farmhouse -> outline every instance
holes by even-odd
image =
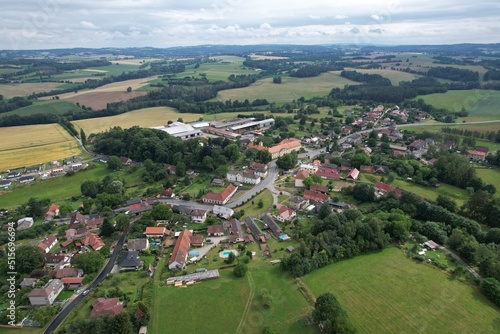
[[[229,237],[230,242],[235,243],[244,241],[244,235],[241,227],[241,223],[236,219],[231,219],[230,224],[231,222],[230,235],[230,239]]]
[[[260,183],[261,181],[261,177],[255,174],[256,173],[252,170],[249,169],[245,170],[235,170],[227,172],[227,173],[226,177],[229,182],[238,182],[247,184],[251,184],[255,185]]]
[[[224,236],[224,226],[221,224],[217,225],[211,225],[207,227],[207,235],[210,236]]]
[[[93,233],[90,233],[82,240],[82,244],[87,246],[93,247],[91,248],[95,251],[101,250],[100,249],[105,246],[105,244],[101,238],[97,235]]]
[[[92,310],[90,316],[91,318],[105,315],[109,315],[113,316],[125,311],[125,310],[119,300],[119,298],[108,298],[110,299],[102,298],[97,298],[92,304]]]
[[[27,229],[32,227],[34,223],[34,221],[32,217],[24,217],[26,218],[19,219],[17,222],[17,226],[16,230],[19,231]]]
[[[299,196],[292,196],[289,201],[289,207],[295,210],[301,210],[309,205],[309,200]]]
[[[103,224],[104,218],[100,217],[96,217],[88,220],[86,228],[89,230],[97,229],[99,227]]]
[[[54,279],[49,281],[45,287],[41,288],[33,289],[28,296],[32,306],[41,306],[52,305],[54,301],[57,297],[63,290],[64,286],[61,280],[57,279]]]
[[[474,161],[484,161],[487,154],[483,151],[473,150],[467,150],[467,158]]]
[[[197,236],[193,235],[190,238],[190,240],[191,246],[198,247],[203,247],[204,243],[204,237],[200,235]]]
[[[164,227],[146,227],[145,234],[147,238],[163,238],[166,232],[166,228]]]
[[[172,188],[168,188],[164,190],[158,195],[157,194],[157,198],[175,198],[175,193],[174,193]]]
[[[203,196],[203,202],[212,204],[223,205],[227,203],[237,190],[237,189],[238,188],[231,184],[230,183],[226,189],[220,193],[209,192]]]
[[[70,216],[70,225],[73,224],[86,224],[86,220],[85,216],[84,216],[77,211],[74,211]]]
[[[177,269],[182,270],[185,268],[189,249],[191,244],[190,243],[190,239],[192,234],[189,230],[185,229],[180,234],[177,240],[170,258],[169,263],[169,270]]]
[[[328,188],[325,186],[323,186],[318,184],[314,184],[310,186],[309,190],[315,191],[323,193],[327,193],[328,192]]]
[[[146,238],[138,238],[136,239],[129,239],[127,242],[127,249],[130,251],[144,251],[148,249],[150,245],[149,244],[149,240]]]
[[[59,206],[56,206],[58,205],[52,203],[49,207],[45,214],[45,220],[51,220],[56,217],[59,216]]]
[[[174,205],[171,210],[175,213],[179,213],[181,214],[190,216],[190,217],[194,223],[202,223],[206,220],[207,216],[207,210],[199,209],[195,209],[189,206],[185,205]]]
[[[50,234],[43,240],[38,244],[38,247],[44,251],[44,253],[48,253],[57,243],[57,238],[55,235],[51,234]]]
[[[138,252],[139,251],[133,251],[129,250],[128,252],[123,255],[119,263],[120,270],[128,271],[135,270],[139,269],[143,267],[143,263],[139,257]]]

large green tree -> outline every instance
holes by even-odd
[[[115,156],[110,156],[108,159],[107,163],[107,167],[110,169],[115,171],[121,169],[122,166],[120,161],[119,157]]]
[[[346,311],[341,306],[336,297],[330,293],[324,293],[317,298],[313,312],[313,318],[315,322],[322,323],[324,327],[323,332],[331,334],[338,334],[342,333],[344,334],[355,333],[355,329],[348,323],[348,317]]]
[[[15,270],[9,270],[12,271],[16,271],[22,274],[28,274],[35,269],[43,267],[44,259],[43,251],[37,246],[25,245],[27,246],[21,246],[16,249],[16,257]]]
[[[85,274],[90,274],[98,272],[104,264],[104,257],[98,252],[88,252],[86,253],[77,254],[74,258],[72,262],[73,262],[74,267],[79,268],[83,270]]]
[[[277,159],[276,164],[278,167],[284,170],[289,170],[295,167],[297,163],[297,155],[294,153],[287,153],[289,154],[285,154]]]

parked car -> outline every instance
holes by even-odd
[[[85,290],[82,294],[83,295],[85,296],[86,295],[90,292],[90,289]]]

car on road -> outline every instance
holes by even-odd
[[[81,290],[75,290],[77,291],[74,293],[79,294],[81,293]]]
[[[207,244],[208,243],[211,243],[213,241],[210,239],[206,239]]]
[[[83,296],[87,295],[90,291],[90,289],[85,290],[82,294]]]

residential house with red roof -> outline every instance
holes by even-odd
[[[316,173],[316,175],[317,175],[324,179],[340,180],[341,176],[339,172],[338,169],[332,168],[326,168],[322,167],[321,169],[320,167]]]
[[[52,203],[49,207],[45,214],[45,220],[51,220],[56,217],[59,216],[59,206],[55,205],[57,204]]]
[[[309,173],[307,171],[301,170],[297,172],[295,178],[295,187],[304,187],[303,180],[308,177],[309,177]]]
[[[484,161],[486,157],[487,153],[483,152],[485,151],[471,150],[467,150],[467,158],[474,161]]]
[[[327,193],[328,192],[328,188],[325,186],[323,186],[318,184],[314,184],[308,189],[310,190],[319,192],[323,193]]]
[[[278,221],[283,222],[295,219],[296,217],[296,212],[293,210],[285,206],[281,206],[278,211],[278,214],[274,216]]]
[[[233,185],[234,184],[230,184],[220,193],[210,192],[204,195],[202,199],[204,203],[223,205],[227,203],[237,190],[238,188]]]
[[[379,181],[374,184],[374,185],[376,192],[380,195],[385,195],[391,192],[394,192],[398,198],[402,195],[402,190],[398,188],[392,186],[388,184]]]
[[[311,200],[313,200],[319,202],[324,202],[329,200],[331,198],[327,195],[319,192],[308,190],[304,190],[304,198]]]
[[[224,236],[224,226],[221,224],[217,225],[211,225],[207,227],[207,235],[210,236]]]
[[[146,227],[145,234],[147,238],[163,238],[166,232],[166,228],[164,227]]]
[[[180,234],[177,240],[169,260],[169,270],[177,269],[182,270],[186,267],[186,263],[190,246],[191,246],[191,238],[192,234],[189,230],[185,229]]]
[[[359,176],[359,170],[357,168],[353,168],[348,174],[346,177],[346,179],[353,180],[357,180]]]
[[[102,298],[97,298],[92,304],[92,310],[90,316],[91,318],[105,315],[109,315],[113,316],[125,311],[122,304],[120,303],[119,298],[108,298],[110,299]]]
[[[38,247],[44,251],[44,253],[49,253],[50,250],[56,245],[58,241],[56,236],[52,234],[50,234],[43,240],[38,244]]]
[[[82,241],[82,244],[88,246],[90,246],[94,251],[98,251],[99,250],[103,247],[105,246],[105,244],[101,238],[97,235],[93,233],[89,233]]]
[[[66,288],[69,289],[75,289],[79,288],[82,284],[84,278],[82,277],[65,277],[61,279],[61,280]]]

